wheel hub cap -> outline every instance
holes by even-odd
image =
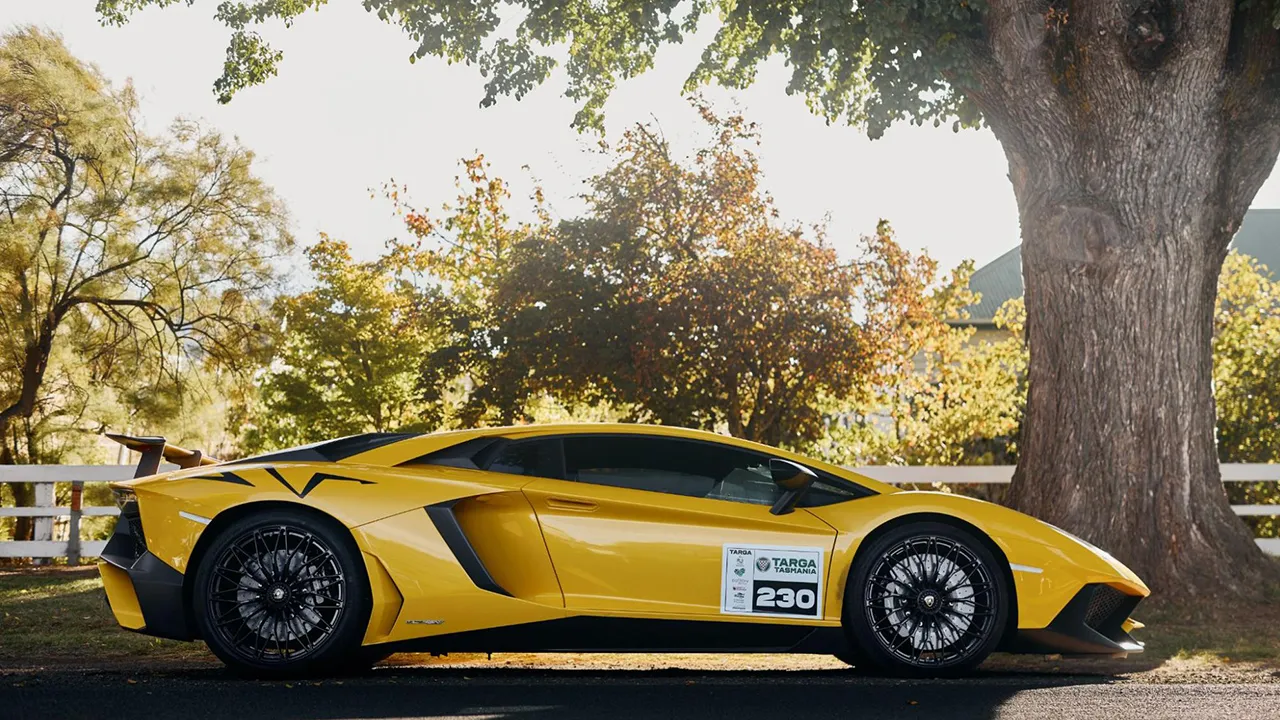
[[[272,586],[268,593],[268,598],[273,604],[280,605],[286,602],[289,596],[289,592],[287,588],[282,585],[277,584]]]

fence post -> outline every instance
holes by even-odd
[[[82,504],[83,481],[73,481],[71,487],[70,512],[68,524],[68,540],[67,559],[68,565],[75,566],[80,564],[81,543],[80,538],[80,523]]]
[[[52,508],[55,504],[55,485],[51,482],[35,482],[34,487],[35,506],[42,508]],[[32,539],[36,541],[52,541],[53,516],[36,517],[33,524],[33,534]],[[38,565],[51,564],[51,559],[33,559],[33,563]]]

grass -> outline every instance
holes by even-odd
[[[111,614],[95,567],[0,569],[0,669],[71,667],[117,668],[126,667],[169,667],[216,664],[215,660],[202,643],[183,643],[154,638],[120,629]],[[995,671],[1096,673],[1162,681],[1202,680],[1207,672],[1217,681],[1251,682],[1280,680],[1280,603],[1270,602],[1254,606],[1197,610],[1143,606],[1136,614],[1148,627],[1134,633],[1148,645],[1144,654],[1127,659],[1074,659],[1051,656],[993,656],[986,667]],[[484,655],[457,655],[435,660],[425,655],[403,655],[392,658],[392,664],[446,664],[451,666],[607,669],[681,667],[701,670],[839,668],[838,661],[812,657],[624,655],[557,656],[502,654],[491,659]]]
[[[110,612],[96,567],[50,567],[35,569],[0,569],[0,667],[34,667],[64,664],[119,664],[147,660],[165,661],[209,659],[209,654],[202,644],[169,641],[133,633],[119,628]]]
[[[1209,658],[1224,662],[1239,661],[1255,661],[1280,667],[1280,603],[1275,600],[1256,604],[1226,606],[1208,603],[1208,607],[1191,609],[1183,608],[1154,607],[1145,613],[1141,605],[1136,613],[1148,627],[1136,632],[1137,636],[1147,642],[1147,651],[1153,657],[1164,659]]]

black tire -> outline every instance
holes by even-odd
[[[847,584],[843,620],[852,648],[839,658],[867,670],[914,677],[959,675],[973,670],[999,645],[1006,627],[1011,598],[1005,569],[983,542],[957,527],[937,522],[917,522],[895,528],[877,538],[858,555]]]
[[[360,650],[371,609],[370,590],[362,557],[347,531],[332,520],[301,510],[273,509],[246,516],[223,528],[207,549],[196,572],[192,598],[195,620],[208,647],[235,673],[260,678],[280,678],[328,675],[346,671]]]

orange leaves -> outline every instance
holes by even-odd
[[[460,422],[509,422],[521,418],[531,397],[549,396],[568,407],[597,404],[630,409],[635,418],[722,430],[769,443],[801,444],[822,434],[824,411],[903,371],[914,350],[966,302],[962,289],[939,290],[936,264],[897,245],[886,222],[863,241],[863,256],[848,261],[826,242],[824,227],[785,223],[761,185],[755,125],[738,115],[723,117],[700,105],[710,141],[688,157],[677,157],[657,127],[637,124],[612,148],[604,147],[607,169],[588,181],[584,215],[553,223],[536,189],[534,222],[514,222],[506,211],[512,193],[481,156],[463,160],[456,200],[431,213],[411,206],[402,186],[383,187],[417,243],[395,246],[388,258],[425,276],[448,297],[447,348],[423,360],[423,377],[466,379],[467,399]]]
[[[415,212],[411,212],[405,215],[405,224],[408,230],[414,235],[420,238],[430,235],[436,231],[437,227],[435,222],[425,215]]]
[[[809,231],[780,223],[772,201],[760,191],[753,125],[738,116],[722,118],[703,108],[715,139],[687,160],[676,159],[661,134],[646,125],[632,128],[610,154],[611,166],[591,181],[587,217],[550,228],[544,237],[519,242],[498,281],[503,299],[542,303],[541,326],[525,337],[517,319],[502,327],[508,361],[537,366],[538,392],[608,388],[611,400],[638,408],[642,416],[665,422],[729,430],[757,440],[795,443],[821,432],[821,403],[849,393],[876,368],[879,336],[858,319],[873,290],[912,309],[923,303],[907,294],[924,286],[914,275],[932,268],[903,252],[886,235],[871,247],[873,258],[860,263],[846,263],[824,241],[821,227]]]

